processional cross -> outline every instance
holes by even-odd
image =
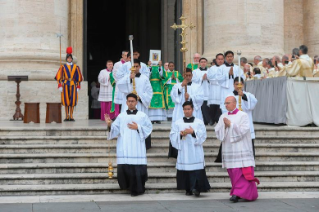
[[[186,42],[186,30],[188,27],[191,31],[194,27],[195,29],[195,24],[194,26],[191,22],[188,26],[185,22],[185,21],[187,18],[182,15],[179,19],[181,20],[181,25],[176,25],[176,23],[175,23],[170,27],[174,29],[174,30],[181,29],[182,29],[182,31],[180,35],[182,37],[182,41],[180,43],[182,44],[182,48],[180,50],[183,54],[183,75],[185,75],[186,69],[186,52],[189,50],[186,48],[186,44],[189,42]]]

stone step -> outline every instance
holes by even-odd
[[[109,162],[109,157],[115,158],[114,154],[109,155],[107,154],[73,154],[69,153],[61,154],[52,154],[46,153],[48,154],[0,154],[0,163],[100,163],[98,162],[105,163]],[[319,161],[319,153],[315,152],[304,153],[302,152],[298,153],[294,152],[259,152],[256,156],[256,161]],[[148,162],[167,162],[172,159],[167,158],[167,153],[147,153],[147,158]],[[215,161],[216,153],[205,153],[205,162],[211,162]]]
[[[42,154],[51,153],[55,154],[66,153],[92,153],[102,154],[115,153],[116,149],[116,144],[113,142],[109,144],[68,144],[60,145],[62,144],[48,145],[40,145],[36,144],[24,145],[0,145],[0,154]],[[319,151],[319,144],[255,144],[256,151],[258,156],[258,152],[302,152],[306,153]],[[204,142],[204,149],[205,153],[213,153],[217,154],[221,143],[207,141],[209,142]],[[168,144],[164,144],[153,142],[152,147],[147,153],[167,153],[168,149]],[[108,150],[110,146],[110,151]]]
[[[80,193],[82,194],[95,194],[118,193],[129,193],[125,190],[120,190],[119,186],[115,183],[108,184],[65,184],[43,185],[2,185],[0,188],[0,196],[10,196],[45,195],[76,195]],[[258,191],[263,192],[269,191],[270,192],[274,192],[278,191],[285,192],[297,192],[318,191],[319,187],[319,182],[302,182],[298,183],[292,182],[265,182],[258,185]],[[146,183],[146,193],[174,192],[178,192],[176,189],[176,183]],[[212,188],[209,192],[229,192],[231,185],[230,183],[210,183]],[[183,196],[184,191],[179,191]],[[205,195],[205,193],[200,195]]]
[[[24,128],[13,128],[15,127],[7,128],[2,128],[0,131],[0,136],[55,136],[104,136],[107,134],[106,125],[104,129],[104,123],[100,123],[103,124],[99,127],[67,127],[62,128],[57,126],[51,125],[50,128],[38,128],[32,127],[28,128],[26,124]],[[279,126],[277,127],[273,126],[269,127],[265,126],[259,126],[255,127],[256,137],[263,136],[285,136],[289,135],[294,136],[299,136],[303,135],[308,136],[319,136],[319,131],[318,127],[297,127]],[[155,136],[169,135],[171,128],[172,127],[160,125],[153,125],[153,130],[152,135]],[[206,127],[208,135],[215,135],[214,128],[210,126]]]
[[[100,144],[116,143],[117,140],[107,141],[106,136],[97,136],[99,135],[91,136],[81,136],[76,135],[72,136],[0,136],[0,145],[58,145],[87,144],[96,145]],[[300,135],[298,136],[294,135],[276,136],[271,136],[264,135],[260,136],[259,135],[255,141],[256,144],[319,144],[319,136],[304,136]],[[168,144],[169,142],[168,133],[167,136],[152,136],[152,144]],[[208,137],[206,143],[215,143],[217,144],[221,142],[217,140],[215,135]]]
[[[66,153],[91,153],[102,154],[115,153],[116,149],[116,145],[114,141],[112,144],[68,144],[60,145],[62,144],[48,145],[39,145],[35,144],[25,145],[0,145],[0,154],[42,154],[51,153],[55,154]],[[255,144],[256,151],[258,156],[258,152],[301,152],[306,153],[319,151],[319,144]],[[160,144],[153,142],[152,147],[147,153],[167,153],[168,149],[168,144]],[[216,142],[204,142],[204,149],[205,153],[213,153],[217,154],[220,144]]]
[[[0,164],[0,174],[44,174],[67,173],[107,173],[108,163],[22,163],[20,164]],[[294,171],[319,171],[319,162],[265,162],[257,161],[255,169],[257,171],[287,171],[285,172]],[[148,169],[149,173],[176,173],[175,164],[177,160],[171,159],[171,161],[164,163],[148,163]],[[222,169],[220,163],[208,162],[206,164],[206,172],[225,172],[225,169]],[[113,160],[113,166],[116,173],[116,160]]]
[[[62,184],[98,184],[117,183],[117,180],[109,179],[107,173],[74,173],[70,174],[31,174],[9,175],[0,175],[0,185],[39,185]],[[296,171],[289,172],[256,172],[255,175],[262,182],[315,182],[319,180],[319,172],[317,171],[300,172]],[[148,173],[148,183],[176,183],[176,173]],[[230,182],[227,172],[207,172],[207,176],[210,183],[225,182]],[[114,178],[116,179],[117,174],[115,172]]]

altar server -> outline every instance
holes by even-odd
[[[183,117],[184,114],[182,105],[183,105],[185,101],[190,101],[193,103],[194,107],[193,113],[194,117],[203,120],[203,118],[201,108],[202,105],[204,100],[204,93],[202,87],[201,89],[201,85],[193,82],[192,81],[193,74],[191,69],[187,68],[185,74],[185,78],[182,83],[178,83],[174,85],[171,92],[171,96],[172,100],[175,104],[175,107],[173,113],[172,123],[173,123],[177,120]],[[187,85],[187,93],[185,88]]]
[[[244,112],[240,111],[236,108],[236,98],[233,96],[227,96],[224,103],[228,112],[224,113],[220,118],[218,123],[215,128],[217,139],[222,142],[222,167],[226,168],[231,181],[232,187],[230,194],[231,196],[230,201],[237,202],[240,198],[252,201],[258,199],[258,193],[256,183],[259,184],[259,180],[254,177],[254,171],[255,163],[253,153],[248,115]]]
[[[204,124],[207,125],[211,122],[210,110],[208,102],[209,94],[212,90],[211,91],[209,82],[210,83],[207,77],[207,71],[208,73],[207,66],[207,60],[206,58],[201,58],[199,61],[199,65],[201,66],[197,69],[193,71],[193,75],[192,82],[199,84],[200,84],[202,91],[203,89],[204,95],[204,99],[203,103],[201,107]]]
[[[209,93],[208,104],[210,105],[210,109],[211,123],[213,125],[218,122],[219,118],[222,113],[220,108],[221,98],[221,87],[219,83],[217,75],[218,75],[218,72],[222,72],[222,68],[225,66],[224,63],[224,54],[220,53],[216,55],[216,65],[215,65],[208,69],[207,76],[208,81],[209,79],[209,88],[210,86]]]
[[[169,62],[168,65],[168,70],[165,70],[163,74],[163,79],[162,81],[164,89],[164,95],[166,107],[167,115],[168,118],[172,118],[172,115],[175,105],[171,98],[171,91],[173,87],[176,83],[178,83],[182,82],[184,78],[183,77],[181,73],[180,73],[176,70],[174,70],[175,66],[173,62]]]
[[[145,183],[148,177],[147,170],[147,162],[145,140],[152,132],[152,126],[151,122],[146,114],[136,108],[138,101],[136,94],[128,94],[126,97],[127,101],[126,102],[128,109],[119,115],[113,124],[108,114],[105,115],[105,120],[110,130],[108,138],[109,140],[117,137],[116,153],[117,157],[117,177],[120,188],[129,190],[132,196],[142,195],[145,191]]]
[[[172,146],[178,150],[178,156],[176,164],[177,173],[176,177],[178,190],[186,190],[186,195],[190,196],[194,194],[197,198],[200,194],[200,192],[207,192],[211,188],[208,181],[206,174],[204,157],[203,144],[207,138],[206,129],[203,121],[193,116],[193,111],[194,107],[191,101],[185,101],[183,107],[184,117],[176,121],[172,126],[170,134],[170,138]]]
[[[122,104],[124,98],[125,100],[124,94],[118,91],[118,86],[117,88],[116,83],[118,80],[117,75],[117,71],[121,69],[124,64],[128,61],[130,61],[131,58],[129,54],[129,51],[125,50],[123,50],[122,53],[122,57],[119,61],[114,64],[114,68],[113,69],[112,74],[114,81],[115,85],[114,98],[114,104],[118,105],[119,111],[121,111],[121,108]]]
[[[233,83],[234,85],[234,80],[237,76],[241,76],[244,80],[245,79],[244,72],[239,67],[239,66],[233,64],[234,57],[234,53],[232,51],[228,51],[224,54],[225,58],[225,66],[222,67],[217,73],[217,79],[221,87],[221,100],[220,104],[221,108],[222,108],[223,101],[228,94],[233,92],[234,88]],[[226,111],[222,109],[222,113],[226,112]]]

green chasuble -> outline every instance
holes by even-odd
[[[154,109],[164,109],[165,107],[164,97],[163,92],[163,88],[162,79],[159,73],[159,67],[157,66],[153,66],[152,69],[150,77],[150,82],[153,89],[153,94],[151,102],[149,108]],[[162,68],[161,70],[163,70]]]
[[[187,68],[189,68],[193,70],[198,69],[198,64],[189,63],[187,66]]]
[[[174,102],[172,102],[171,96],[170,94],[173,87],[176,83],[177,83],[175,78],[175,80],[172,79],[171,78],[171,77],[173,73],[174,72],[175,76],[178,80],[180,82],[182,82],[184,80],[183,76],[179,72],[175,70],[175,71],[171,72],[164,71],[163,74],[163,79],[164,93],[166,108],[167,110],[170,109],[174,108],[175,106]],[[171,85],[166,83],[171,79]]]

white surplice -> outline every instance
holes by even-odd
[[[117,104],[122,104],[123,98],[124,98],[124,94],[122,93],[118,90],[118,86],[116,85],[115,90],[114,99],[114,103]],[[113,69],[113,76],[114,78],[116,83],[117,83],[118,80],[117,75],[118,70],[120,70],[123,65],[122,61],[118,61],[120,62],[115,63]]]
[[[130,69],[132,68],[131,61],[129,61],[122,65],[122,67],[116,72],[116,76],[118,80],[122,79],[124,76],[128,74],[129,75],[131,74],[131,70]],[[141,62],[141,64],[140,62],[141,67],[139,72],[143,75],[145,75],[148,79],[150,76],[150,71],[147,67],[146,64]]]
[[[193,71],[192,83],[193,82],[201,85],[201,89],[203,90],[204,97],[204,101],[208,101],[209,93],[210,91],[208,78],[204,80],[203,77],[209,71],[205,70],[200,70],[199,68]]]
[[[184,115],[183,108],[182,106],[186,100],[185,99],[185,87],[180,86],[183,83],[178,83],[173,86],[173,87],[171,91],[171,96],[172,100],[175,104],[172,117],[172,124],[177,120],[183,117]],[[202,120],[203,120],[201,108],[202,105],[204,100],[204,94],[202,89],[201,88],[200,84],[194,83],[192,81],[191,85],[187,85],[187,92],[189,96],[188,102],[192,100],[194,107],[193,116]]]
[[[99,94],[98,101],[103,102],[111,102],[112,100],[112,94],[113,88],[110,82],[110,72],[105,69],[101,70],[98,76],[98,80],[100,84],[100,90]]]
[[[149,80],[145,75],[141,74],[139,77],[135,77],[135,82],[137,94],[140,99],[141,99],[142,103],[139,100],[137,105],[138,106],[136,106],[138,110],[143,112],[148,115],[148,108],[150,104],[153,94],[153,90]],[[120,91],[124,94],[125,99],[124,97],[122,104],[121,112],[123,112],[127,110],[126,97],[128,94],[132,93],[133,89],[133,83],[131,83],[130,74],[127,74],[119,80],[117,84]]]
[[[112,123],[108,138],[109,140],[117,137],[116,156],[117,154],[117,164],[143,165],[147,164],[146,152],[145,139],[151,134],[152,130],[152,126],[151,122],[146,114],[140,111],[135,114],[128,115],[126,111],[119,115],[113,123]],[[134,122],[138,124],[138,130],[132,130],[128,128],[127,124]]]
[[[207,137],[206,130],[205,126],[202,120],[195,118],[193,123],[185,123],[182,117],[181,119],[177,120],[173,125],[172,123],[172,128],[170,134],[170,139],[172,146],[178,150],[178,155],[176,165],[176,169],[189,171],[194,170],[199,170],[204,169],[205,165],[204,157],[203,144]],[[196,137],[195,138],[189,134],[181,139],[180,132],[185,130],[185,129],[190,127],[190,125],[193,129]]]
[[[251,138],[254,139],[255,139],[255,134],[253,120],[252,113],[255,107],[256,106],[258,101],[254,95],[248,92],[243,91],[246,96],[248,101],[245,101],[242,97],[241,103],[242,111],[243,111],[248,114],[250,125]],[[238,101],[239,97],[238,95],[235,97],[237,101],[237,109],[239,106]],[[226,109],[224,103],[221,109],[225,111]],[[231,95],[235,95],[232,93],[228,94]]]
[[[255,164],[253,153],[251,137],[249,122],[249,117],[245,112],[239,111],[235,114],[230,114],[227,112],[222,114],[215,128],[215,132],[218,140],[222,141],[222,167],[227,169],[248,167],[253,166],[254,168]],[[230,128],[226,128],[223,120],[225,117],[230,120],[231,124]]]
[[[218,68],[217,71],[216,77],[220,86],[221,86],[221,98],[220,107],[222,108],[226,97],[228,94],[233,92],[234,90],[234,80],[235,78],[241,76],[245,81],[245,76],[243,70],[240,69],[239,66],[235,65],[233,67],[233,75],[231,76],[229,76],[230,66],[222,65],[219,70]],[[224,113],[228,111],[222,110],[223,114]]]
[[[215,65],[208,69],[207,76],[208,81],[209,79],[209,93],[208,104],[211,105],[220,105],[221,99],[221,87],[219,84],[217,76],[218,71],[222,71],[218,69],[220,69],[223,67],[217,66]]]

